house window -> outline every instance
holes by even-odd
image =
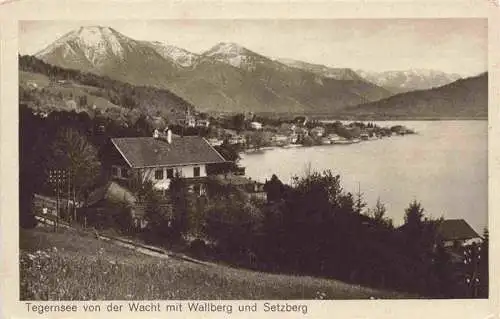
[[[129,177],[128,170],[129,169],[124,168],[122,169],[121,170],[121,177],[123,178],[127,178]]]
[[[167,174],[167,178],[169,179],[172,179],[174,176],[174,170],[172,169],[168,169],[166,170]]]
[[[155,179],[158,180],[162,180],[163,178],[163,169],[157,169],[155,172]]]
[[[200,167],[194,167],[193,176],[195,177],[199,177],[200,175]]]
[[[119,176],[119,168],[115,166],[113,166],[112,169],[112,176],[117,177]]]

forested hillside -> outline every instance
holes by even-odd
[[[447,85],[432,89],[403,93],[378,101],[364,104],[347,108],[342,111],[342,115],[358,118],[393,118],[402,119],[409,118],[422,119],[431,118],[435,119],[446,118],[469,119],[485,119],[488,115],[488,74],[484,73],[477,76],[458,80]]]
[[[142,86],[136,86],[93,74],[53,66],[31,56],[19,56],[19,63],[20,76],[19,83],[19,96],[20,102],[25,104],[37,112],[48,113],[55,110],[75,111],[79,112],[84,111],[92,115],[97,112],[110,118],[117,119],[132,125],[142,114],[153,120],[160,117],[165,118],[169,121],[173,121],[178,118],[183,118],[187,109],[195,109],[192,105],[168,90]]]

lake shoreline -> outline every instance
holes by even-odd
[[[335,147],[336,144],[289,148],[277,147],[258,151],[241,153],[241,166],[245,167],[247,176],[257,181],[263,182],[274,174],[284,183],[289,183],[292,176],[301,175],[309,163],[312,170],[319,171],[330,169],[333,173],[341,176],[343,188],[355,194],[361,184],[361,192],[365,193],[368,207],[372,207],[379,196],[388,209],[390,215],[397,225],[401,223],[405,208],[411,200],[416,199],[422,202],[425,211],[438,219],[442,214],[447,218],[465,218],[479,234],[487,224],[488,203],[487,172],[487,129],[488,125],[486,121],[452,121],[448,122],[422,121],[408,127],[419,133],[408,136],[396,136]]]

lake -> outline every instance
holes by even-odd
[[[428,217],[463,218],[481,235],[487,224],[488,202],[487,135],[488,125],[487,121],[386,121],[376,123],[381,126],[389,126],[401,124],[416,131],[416,135],[397,136],[347,145],[332,145],[292,148],[280,148],[252,153],[242,154],[241,165],[246,167],[246,175],[256,180],[264,182],[274,173],[285,183],[289,183],[293,175],[303,175],[308,165],[314,170],[322,171],[328,169],[341,176],[342,185],[346,191],[356,193],[359,187],[370,208],[374,206],[379,197],[387,209],[387,216],[392,218],[396,226],[403,223],[405,209],[414,198],[421,203]]]

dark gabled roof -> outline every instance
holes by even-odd
[[[443,240],[465,240],[475,238],[481,238],[474,230],[465,220],[461,219],[450,219],[448,220],[443,220],[440,224],[438,228],[438,232]]]
[[[226,161],[204,138],[197,136],[186,136],[182,137],[174,135],[172,137],[172,143],[168,143],[165,139],[161,138],[146,137],[126,138],[116,138],[110,139],[125,160],[132,168],[185,165],[192,164],[222,163]]]

